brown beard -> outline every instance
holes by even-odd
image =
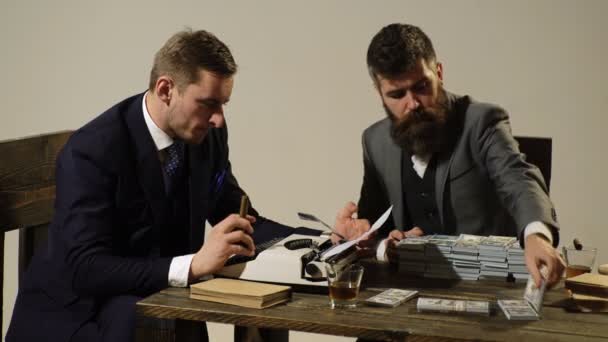
[[[384,108],[388,116],[392,120],[391,135],[396,144],[411,154],[420,156],[431,155],[442,150],[448,139],[447,134],[447,125],[448,103],[446,93],[444,89],[440,88],[437,103],[431,107],[425,108],[420,108],[410,113],[402,119],[397,119],[395,115],[384,104]]]

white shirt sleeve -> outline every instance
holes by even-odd
[[[381,240],[376,249],[376,257],[379,262],[389,262],[388,258],[386,254],[387,246],[387,242],[388,238]]]
[[[547,238],[547,240],[551,243],[549,244],[553,244],[553,235],[550,229],[543,223],[539,221],[535,221],[530,223],[525,227],[523,236],[523,240],[525,243],[525,240],[529,235],[534,234],[540,234]]]
[[[169,286],[176,287],[188,287],[188,282],[190,267],[194,254],[181,256],[174,257],[171,262],[169,272]]]

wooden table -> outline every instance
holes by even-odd
[[[296,293],[288,304],[260,310],[189,299],[189,289],[177,288],[166,289],[137,303],[139,313],[150,317],[216,322],[238,325],[280,329],[390,341],[447,340],[549,341],[608,340],[608,314],[587,314],[567,311],[570,303],[562,283],[546,293],[544,301],[543,318],[538,321],[509,321],[497,306],[490,316],[472,316],[453,314],[417,313],[415,306],[415,299],[395,308],[383,308],[360,305],[355,309],[333,310],[329,308],[327,295]],[[496,299],[507,298],[518,299],[522,297],[524,285],[497,281],[456,281],[414,278],[397,273],[389,267],[367,262],[364,289],[359,295],[362,300],[387,287],[395,287],[420,290],[421,296],[435,296],[445,298],[491,300],[495,303]]]

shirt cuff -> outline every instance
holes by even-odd
[[[171,262],[169,272],[169,286],[176,287],[188,287],[188,282],[190,267],[194,254],[181,256],[174,257]]]
[[[553,235],[550,229],[543,223],[539,221],[535,221],[530,223],[525,227],[523,237],[525,243],[525,239],[530,235],[535,234],[540,234],[546,238],[552,246],[553,242]]]
[[[379,262],[389,262],[388,258],[386,254],[387,246],[387,242],[388,238],[381,240],[376,249],[376,257]]]

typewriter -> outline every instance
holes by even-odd
[[[335,247],[329,238],[319,236],[298,234],[296,228],[295,233],[282,237],[277,237],[258,243],[256,240],[256,255],[252,257],[233,256],[227,263],[225,267],[216,274],[220,276],[239,279],[275,283],[296,286],[303,290],[315,290],[309,287],[316,287],[327,288],[325,263],[329,263],[335,268],[345,267],[354,262],[357,256],[356,249],[354,245],[328,257],[324,257]]]

